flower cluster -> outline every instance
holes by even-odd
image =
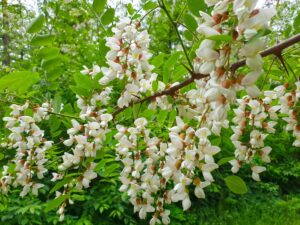
[[[108,128],[108,123],[113,119],[112,115],[106,112],[106,110],[101,107],[107,105],[110,99],[111,87],[107,87],[100,92],[94,92],[90,98],[91,99],[84,99],[77,95],[77,105],[80,110],[80,118],[85,122],[80,123],[75,119],[71,120],[72,127],[67,132],[70,137],[63,142],[66,147],[71,147],[72,153],[67,152],[66,151],[62,157],[63,163],[57,168],[61,171],[58,173],[53,173],[53,177],[52,181],[56,181],[62,179],[66,174],[68,170],[81,168],[81,175],[72,179],[64,185],[64,192],[57,191],[56,196],[67,195],[69,190],[76,188],[77,190],[81,190],[90,186],[90,182],[97,177],[97,173],[94,170],[96,163],[92,161],[96,158],[97,151],[101,150],[107,134],[110,130]],[[64,220],[64,212],[68,201],[71,205],[73,203],[70,195],[61,205],[57,212],[60,216],[60,221]]]
[[[230,161],[233,173],[237,173],[242,165],[246,163],[251,165],[252,173],[252,178],[257,181],[261,180],[258,174],[266,170],[266,168],[258,165],[258,162],[270,163],[269,155],[272,149],[268,146],[264,146],[264,141],[269,133],[275,133],[276,120],[278,119],[277,112],[279,111],[280,107],[276,105],[272,107],[270,99],[270,93],[267,91],[265,99],[254,99],[246,95],[243,99],[238,99],[238,108],[234,109],[235,116],[232,121],[236,125],[232,126],[233,134],[231,139],[236,149],[235,154],[236,159]]]
[[[134,23],[128,18],[123,18],[117,23],[115,28],[113,28],[114,36],[107,38],[106,44],[110,49],[106,56],[107,62],[109,66],[108,68],[104,67],[101,69],[104,75],[99,81],[100,85],[105,85],[116,78],[121,80],[125,79],[126,82],[125,89],[118,100],[118,106],[121,108],[129,105],[130,102],[141,97],[141,93],[145,93],[148,91],[152,92],[152,83],[158,75],[152,72],[153,66],[149,64],[148,60],[152,56],[148,49],[150,40],[147,31],[141,31],[140,24],[138,23]]]
[[[29,102],[27,102],[22,106],[15,104],[11,105],[12,112],[10,113],[10,117],[4,117],[3,120],[6,121],[6,126],[10,131],[7,143],[1,145],[11,149],[15,149],[16,151],[15,158],[11,160],[14,162],[15,166],[12,170],[5,166],[0,181],[0,187],[3,193],[7,193],[10,185],[17,186],[23,186],[23,190],[20,194],[21,198],[26,195],[31,191],[34,195],[38,195],[38,190],[45,185],[37,181],[44,178],[44,174],[48,171],[45,167],[47,160],[45,156],[45,152],[52,147],[52,141],[48,141],[44,136],[44,130],[41,130],[37,123],[38,123],[45,119],[48,119],[48,111],[51,111],[51,106],[47,103],[43,103],[42,106],[38,106],[33,109],[33,116],[26,116],[24,111],[29,110]]]
[[[145,219],[148,212],[149,213],[153,213],[153,217],[150,224],[160,223],[167,224],[170,222],[169,215],[171,211],[164,209],[164,204],[168,196],[167,192],[165,191],[166,185],[166,180],[161,175],[161,169],[164,163],[163,160],[167,146],[156,137],[150,138],[150,129],[146,129],[147,121],[145,118],[139,118],[134,121],[135,127],[127,128],[117,124],[118,133],[114,137],[119,141],[116,147],[117,155],[117,159],[121,161],[124,165],[124,169],[121,173],[120,179],[122,183],[120,191],[128,193],[131,202],[134,206],[134,211],[139,213],[140,218]],[[159,191],[161,191],[161,195],[159,195]]]
[[[280,112],[289,116],[282,119],[285,120],[287,124],[286,129],[288,131],[292,131],[295,138],[295,140],[292,144],[296,147],[300,147],[300,127],[299,114],[299,110],[297,110],[297,106],[299,109],[300,95],[300,81],[295,82],[296,88],[290,92],[283,93],[282,94],[281,96],[277,96],[279,97],[280,107]],[[283,92],[286,90],[286,86],[280,86],[276,88],[283,90],[281,91]]]
[[[211,144],[208,138],[211,133],[210,130],[204,127],[196,130],[184,123],[180,117],[176,117],[177,125],[171,128],[169,133],[170,143],[162,143],[157,137],[150,137],[150,130],[145,128],[147,121],[145,118],[139,118],[134,121],[135,127],[126,128],[120,125],[117,126],[118,132],[114,137],[119,141],[116,147],[118,155],[118,159],[125,165],[120,178],[122,185],[119,190],[128,192],[131,202],[134,206],[135,212],[139,212],[140,218],[144,219],[149,212],[154,214],[149,224],[161,223],[169,224],[169,211],[164,209],[164,205],[173,202],[181,201],[183,209],[186,210],[190,208],[191,202],[189,195],[188,186],[195,185],[194,193],[199,198],[205,198],[204,188],[211,184],[214,181],[211,172],[219,167],[215,162],[213,156],[221,150],[218,147]]]

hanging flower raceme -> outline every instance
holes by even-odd
[[[38,195],[38,190],[45,185],[39,181],[44,178],[44,174],[48,171],[44,164],[49,160],[46,159],[45,152],[52,147],[52,141],[48,141],[44,136],[44,130],[41,130],[37,123],[48,119],[48,112],[52,110],[48,103],[44,103],[40,106],[33,107],[33,116],[26,115],[25,111],[30,110],[29,102],[27,102],[23,105],[14,104],[10,106],[12,110],[9,117],[4,117],[3,119],[6,123],[6,128],[10,130],[7,142],[1,144],[9,149],[15,149],[16,153],[14,158],[11,160],[15,165],[12,169],[5,165],[0,182],[0,188],[3,193],[7,193],[10,186],[21,186],[24,188],[20,194],[21,198],[30,192],[34,195]]]
[[[126,80],[125,89],[118,100],[118,106],[121,108],[128,105],[131,101],[136,100],[142,96],[141,94],[150,91],[152,94],[152,82],[156,80],[157,74],[153,73],[152,71],[154,67],[149,64],[148,60],[152,56],[148,49],[150,40],[147,31],[141,30],[140,23],[135,23],[128,18],[123,18],[117,23],[115,28],[113,28],[114,36],[107,38],[107,42],[106,44],[110,49],[106,56],[107,61],[109,68],[103,67],[102,71],[104,75],[99,81],[100,85],[105,85],[115,79]]]
[[[170,220],[169,217],[170,211],[164,208],[165,203],[168,202],[169,197],[166,188],[166,180],[162,175],[161,167],[163,167],[165,159],[167,144],[163,143],[156,137],[150,137],[150,130],[146,128],[148,121],[144,118],[137,118],[134,123],[134,127],[127,128],[117,124],[118,133],[114,137],[119,141],[116,147],[117,155],[117,159],[121,161],[124,165],[124,169],[121,173],[120,179],[122,183],[120,191],[124,192],[126,191],[130,198],[130,202],[134,205],[134,211],[139,213],[140,219],[146,219],[147,213],[151,213],[153,217],[150,222],[150,224],[160,223],[169,224]]]
[[[290,92],[286,91],[285,93],[283,92],[279,97],[280,108],[280,112],[289,116],[282,119],[285,120],[287,124],[286,126],[286,130],[288,131],[292,131],[293,136],[295,137],[293,144],[296,147],[300,147],[300,127],[299,116],[299,112],[300,92],[300,81],[295,82],[295,88],[290,91]],[[283,91],[287,90],[285,86],[280,86],[276,88]]]
[[[120,191],[126,191],[130,198],[131,203],[134,205],[134,211],[139,213],[140,218],[144,219],[148,213],[152,213],[152,218],[149,224],[153,224],[161,222],[167,224],[170,222],[168,217],[169,211],[164,208],[165,205],[180,201],[184,210],[190,209],[191,203],[188,189],[193,185],[195,195],[199,198],[205,198],[204,189],[214,181],[211,172],[219,167],[214,160],[213,156],[221,150],[218,147],[211,144],[208,138],[211,134],[210,130],[205,127],[196,130],[184,123],[180,117],[176,118],[177,123],[175,127],[170,128],[169,139],[170,143],[163,143],[156,137],[150,137],[150,130],[146,128],[148,121],[144,118],[139,118],[134,121],[135,127],[126,128],[120,125],[117,126],[118,132],[114,137],[119,141],[116,147],[118,155],[118,159],[125,165],[120,178],[122,184]]]
[[[75,119],[71,120],[72,127],[67,131],[69,138],[62,143],[66,146],[71,148],[71,152],[65,152],[62,157],[63,162],[58,168],[60,173],[53,173],[53,181],[61,180],[68,175],[68,171],[80,168],[80,176],[75,177],[65,184],[63,192],[57,191],[56,194],[56,198],[62,195],[67,195],[68,197],[61,205],[57,212],[60,216],[60,221],[64,220],[64,214],[67,203],[74,204],[69,193],[71,189],[81,190],[84,188],[89,188],[91,181],[97,177],[97,174],[94,170],[96,164],[94,161],[98,151],[102,149],[107,134],[110,130],[108,127],[109,123],[113,118],[111,114],[107,113],[105,107],[109,102],[112,88],[106,86],[101,92],[95,91],[90,98],[86,98],[84,99],[77,95],[77,105],[80,110],[80,118],[83,120],[79,122]]]
[[[266,97],[262,99],[254,99],[248,96],[246,96],[242,99],[237,100],[239,106],[234,110],[235,116],[233,119],[234,126],[231,127],[234,133],[231,137],[231,139],[236,149],[235,154],[236,159],[230,161],[233,173],[237,173],[243,164],[250,164],[252,171],[252,178],[257,181],[260,181],[259,173],[266,171],[265,167],[257,165],[258,159],[263,163],[270,163],[270,159],[269,155],[272,149],[268,146],[264,146],[264,141],[268,134],[272,134],[275,133],[276,120],[278,119],[277,113],[279,112],[280,107],[276,105],[271,105],[271,97],[278,94],[275,93],[265,92]],[[245,139],[245,136],[250,137]]]

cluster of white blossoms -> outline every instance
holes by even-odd
[[[152,55],[148,49],[150,40],[148,32],[145,30],[141,31],[140,24],[132,22],[129,18],[122,18],[112,30],[114,34],[114,36],[107,38],[106,44],[110,49],[106,56],[108,68],[105,67],[101,68],[104,76],[99,81],[100,85],[105,85],[115,79],[126,80],[125,88],[120,97],[117,104],[121,108],[129,105],[129,103],[141,97],[141,93],[152,92],[152,84],[155,79],[156,81],[157,74],[152,72],[153,66],[149,64],[148,60]]]
[[[112,114],[106,113],[104,106],[107,105],[110,99],[111,87],[107,87],[99,92],[95,91],[89,99],[84,99],[77,95],[77,105],[80,110],[80,117],[83,121],[83,123],[78,122],[75,118],[71,120],[72,127],[67,132],[70,137],[63,142],[64,146],[71,147],[71,153],[66,151],[62,157],[63,163],[57,168],[61,171],[58,173],[53,173],[53,177],[52,181],[56,181],[64,178],[65,174],[68,170],[77,169],[81,166],[81,175],[72,179],[64,185],[64,192],[56,191],[56,197],[63,195],[67,195],[69,190],[73,188],[79,190],[90,187],[90,182],[98,176],[94,169],[97,164],[93,161],[96,157],[97,152],[102,149],[107,134],[110,130],[108,128],[108,124],[113,118]],[[64,220],[64,212],[68,201],[71,205],[73,202],[70,195],[61,205],[57,212],[60,216],[60,221]]]
[[[146,129],[147,121],[145,118],[137,118],[134,123],[135,127],[127,128],[121,125],[117,125],[118,133],[114,136],[118,141],[116,147],[117,155],[117,159],[121,161],[124,165],[123,171],[121,172],[120,177],[122,184],[119,191],[127,192],[130,198],[130,202],[134,205],[134,211],[139,213],[140,218],[145,219],[148,213],[152,213],[153,217],[149,224],[161,223],[166,224],[170,223],[169,215],[171,211],[164,209],[164,204],[169,197],[166,190],[166,181],[161,174],[161,170],[164,164],[163,160],[165,156],[167,145],[163,143],[156,137],[150,138],[150,129]]]
[[[127,128],[117,124],[118,133],[114,136],[118,141],[116,148],[118,155],[118,159],[125,165],[120,178],[122,185],[119,190],[127,192],[134,207],[134,211],[139,213],[139,217],[144,219],[148,213],[152,213],[152,218],[150,224],[162,223],[167,224],[170,222],[169,217],[169,211],[164,209],[164,205],[173,202],[181,201],[183,209],[186,210],[190,208],[191,202],[189,195],[189,186],[194,186],[194,192],[196,197],[201,198],[205,198],[204,188],[210,185],[214,180],[211,173],[219,167],[214,160],[213,156],[219,152],[220,148],[211,144],[208,138],[211,134],[210,130],[204,127],[196,130],[184,123],[180,117],[176,117],[176,126],[172,127],[169,134],[170,142],[166,143],[161,142],[157,137],[150,137],[150,130],[146,129],[147,121],[145,118],[139,118],[134,121],[135,127]]]
[[[285,92],[286,90],[285,86],[279,86],[278,88],[282,90],[282,92],[284,92],[281,96],[277,96],[279,97],[280,108],[280,112],[289,116],[282,119],[285,120],[287,124],[286,129],[288,131],[292,131],[295,138],[295,140],[292,144],[296,147],[300,147],[300,129],[299,112],[300,92],[300,81],[295,82],[296,88],[289,92]]]
[[[20,194],[21,197],[25,196],[31,191],[33,195],[37,195],[40,188],[44,186],[39,180],[43,179],[45,174],[48,170],[44,167],[47,160],[45,156],[45,152],[52,147],[52,141],[48,141],[44,136],[44,130],[41,130],[37,123],[48,118],[48,112],[52,110],[48,103],[43,103],[42,106],[38,106],[33,109],[33,116],[27,116],[24,111],[29,110],[29,102],[27,102],[23,105],[14,104],[10,106],[12,110],[9,117],[4,117],[3,119],[6,123],[6,127],[10,132],[7,142],[2,143],[2,147],[5,147],[9,149],[13,149],[16,151],[15,156],[11,161],[13,162],[15,167],[11,168],[5,165],[0,180],[0,188],[3,193],[7,193],[11,184],[13,186],[23,186],[23,189]]]
[[[231,139],[236,149],[235,154],[236,159],[230,161],[233,173],[237,173],[243,164],[250,164],[252,172],[252,178],[257,181],[260,181],[259,173],[264,172],[266,168],[258,165],[258,162],[270,163],[269,155],[272,149],[268,146],[264,146],[264,141],[269,133],[275,133],[276,120],[278,119],[277,113],[281,107],[270,105],[269,97],[262,99],[254,99],[248,96],[242,98],[237,100],[238,108],[233,110],[235,115],[232,121],[236,125],[232,126],[233,134]]]
[[[232,121],[236,124],[232,128],[234,134],[230,137],[236,147],[235,154],[236,159],[230,161],[233,173],[237,173],[242,165],[245,163],[251,165],[253,179],[259,181],[259,173],[266,171],[265,167],[257,165],[258,161],[269,163],[270,161],[269,155],[272,149],[268,146],[264,146],[264,140],[269,133],[274,134],[278,118],[278,113],[289,116],[281,118],[287,122],[286,129],[288,131],[292,131],[295,138],[293,145],[296,147],[300,147],[300,129],[298,112],[296,108],[300,98],[300,84],[299,80],[296,84],[296,88],[289,92],[287,91],[288,85],[282,85],[275,88],[271,91],[265,91],[263,99],[256,98],[256,99],[246,96],[242,99],[237,100],[239,107],[234,110],[235,116]],[[245,141],[240,140],[245,139],[245,135],[249,135],[249,140]],[[262,160],[258,160],[259,157]]]

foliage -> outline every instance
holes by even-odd
[[[204,72],[199,69],[204,60],[201,55],[210,45],[198,51],[206,40],[213,41],[216,45],[209,50],[220,52],[227,46],[238,49],[247,44],[267,40],[268,47],[300,33],[300,6],[298,1],[275,1],[266,7],[277,7],[277,16],[273,17],[269,28],[260,29],[250,40],[241,35],[236,41],[234,28],[239,20],[225,18],[222,23],[231,32],[214,35],[208,35],[200,29],[203,19],[199,12],[213,13],[213,5],[207,6],[204,0],[179,0],[139,1],[138,5],[105,0],[84,1],[54,0],[38,1],[38,11],[29,9],[27,5],[3,0],[1,4],[1,32],[0,101],[0,179],[7,173],[16,176],[18,172],[15,165],[16,147],[10,148],[8,143],[11,132],[3,118],[11,116],[11,105],[29,105],[19,110],[20,114],[35,118],[36,131],[43,131],[38,148],[42,146],[46,148],[43,165],[47,169],[41,182],[35,174],[36,184],[42,184],[36,197],[33,190],[21,197],[23,185],[13,185],[8,192],[0,195],[0,224],[146,224],[138,217],[146,217],[148,222],[153,215],[142,216],[135,212],[131,196],[118,190],[125,182],[118,177],[125,177],[122,150],[121,134],[130,140],[129,134],[116,129],[116,124],[121,124],[126,130],[137,129],[137,149],[145,153],[149,146],[149,140],[155,137],[159,139],[151,151],[157,151],[157,162],[165,160],[165,155],[158,151],[164,142],[170,145],[170,129],[179,129],[181,122],[178,117],[182,118],[181,135],[189,136],[187,127],[195,128],[194,140],[197,145],[205,138],[205,144],[222,150],[212,159],[218,168],[213,172],[213,180],[203,175],[201,165],[207,163],[204,158],[195,173],[202,183],[209,182],[209,186],[205,188],[205,199],[198,199],[193,194],[198,182],[194,179],[188,192],[192,205],[190,209],[182,202],[165,205],[165,212],[170,211],[171,224],[254,224],[258,225],[275,224],[300,224],[300,160],[299,146],[295,146],[296,134],[286,129],[289,113],[279,112],[275,133],[268,134],[263,144],[273,149],[269,156],[271,164],[262,164],[269,159],[260,158],[264,152],[257,153],[250,163],[244,160],[238,175],[232,174],[242,160],[238,161],[237,149],[230,137],[236,133],[234,120],[239,104],[228,104],[231,108],[228,112],[229,128],[221,127],[219,136],[216,131],[206,137],[197,134],[197,129],[210,125],[203,125],[202,116],[200,122],[187,114],[182,106],[199,110],[197,104],[187,97],[187,93],[206,88],[193,81]],[[108,84],[102,80],[107,76],[104,67],[111,69],[112,65],[108,59],[112,48],[107,37],[118,37],[118,25],[125,15],[134,21],[127,24],[126,30],[134,29],[141,34],[146,30],[150,33],[141,38],[144,57],[138,58],[142,72],[131,64],[129,78],[114,79]],[[264,57],[262,66],[264,71],[256,83],[260,90],[267,91],[289,82],[285,95],[292,94],[300,72],[300,58],[299,43],[295,44],[277,54]],[[63,156],[67,153],[72,154],[76,147],[72,138],[72,129],[76,130],[75,135],[89,133],[88,139],[98,151],[82,156],[78,165],[67,165]],[[146,80],[151,80],[145,91],[132,93],[127,86],[137,74]],[[224,68],[230,72],[232,65],[242,58],[232,51]],[[99,122],[105,138],[94,137],[91,122]],[[237,75],[243,77],[253,69],[242,65],[226,81]],[[251,143],[251,126],[246,126],[239,140]],[[266,166],[267,172],[254,174],[253,166]],[[174,91],[170,90],[190,78],[194,79],[187,85]],[[246,94],[247,84],[243,90],[235,92],[241,100]],[[271,100],[270,107],[282,104],[280,98]],[[170,179],[162,193],[178,181]],[[297,112],[300,106],[296,100],[290,108]],[[265,102],[266,96],[250,98],[245,102],[257,99]],[[21,134],[23,139],[30,137],[30,129]],[[140,118],[145,118],[147,125],[141,125],[136,122]],[[129,99],[119,100],[126,92],[130,92]],[[163,91],[169,92],[164,96],[150,97]],[[54,173],[64,176],[53,182]],[[29,163],[34,169],[37,165],[32,158]],[[246,102],[245,112],[253,110]],[[300,123],[299,114],[296,113],[296,125]],[[106,118],[97,119],[96,111]],[[41,118],[36,120],[37,110],[41,113]],[[182,173],[187,174],[190,169],[186,166]],[[117,64],[122,58],[114,58]],[[220,86],[228,88],[224,81]],[[205,115],[210,108],[200,114]],[[123,52],[131,51],[124,47]],[[150,156],[142,155],[143,160]],[[160,199],[157,193],[155,200]],[[84,181],[85,176],[91,178]]]

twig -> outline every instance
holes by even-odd
[[[266,50],[261,52],[260,54],[262,57],[266,57],[266,56],[274,54],[274,55],[279,54],[285,49],[297,43],[298,42],[300,42],[300,34],[298,34],[294,36],[272,47]],[[244,60],[238,62],[233,64],[231,67],[231,71],[233,71],[233,72],[240,67],[244,66],[246,63],[246,61]]]
[[[173,26],[174,26],[175,30],[176,33],[179,39],[180,43],[182,47],[187,60],[189,65],[192,70],[193,70],[193,65],[191,61],[188,56],[186,48],[180,35],[177,25],[172,18],[165,5],[163,1],[164,0],[160,0],[162,1],[159,1],[159,4],[161,8],[166,14]]]
[[[118,109],[112,114],[114,118],[120,113],[122,112],[129,107],[135,104],[137,104],[145,102],[149,100],[154,100],[158,97],[160,97],[166,95],[174,95],[175,92],[188,85],[194,82],[194,80],[200,79],[210,76],[206,74],[193,73],[195,72],[191,71],[190,70],[191,77],[185,80],[179,84],[172,87],[168,89],[163,91],[139,100],[129,103],[129,105]],[[265,57],[273,54],[274,55],[278,54],[279,52],[281,53],[284,49],[289,47],[295,44],[300,41],[300,34],[297,35],[282,42],[260,53],[262,57]],[[231,65],[230,70],[233,71],[245,65],[245,60],[242,60]]]

